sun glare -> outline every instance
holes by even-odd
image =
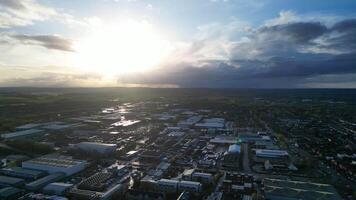
[[[147,70],[159,64],[167,54],[169,50],[169,43],[161,38],[161,35],[154,30],[152,25],[146,22],[140,22],[129,20],[128,21],[111,24],[103,24],[94,28],[89,36],[82,38],[76,45],[76,54],[74,58],[75,65],[84,70],[97,72],[106,75],[111,75],[135,72],[139,72]]]

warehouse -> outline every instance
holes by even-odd
[[[0,169],[0,174],[2,174],[14,177],[21,178],[29,180],[33,180],[37,179],[46,175],[47,174],[43,171],[26,169],[19,167],[14,167],[12,168],[6,168]]]
[[[68,176],[81,171],[86,167],[87,162],[83,160],[75,160],[70,157],[66,156],[63,156],[51,154],[47,155],[33,159],[28,161],[22,162],[22,167],[27,169],[42,170],[48,172],[46,173],[51,173],[62,172],[66,174]]]
[[[169,179],[161,179],[157,181],[157,183],[160,191],[161,191],[169,193],[176,193],[177,191],[181,191],[200,192],[202,187],[201,183],[197,182],[189,181],[181,181]]]
[[[199,192],[201,191],[201,187],[202,187],[201,183],[197,182],[189,181],[180,181],[178,184],[178,190],[182,192],[183,191],[195,192]]]
[[[230,145],[228,151],[228,153],[234,154],[237,153],[235,154],[240,154],[241,152],[241,146],[237,144],[232,144],[234,145]]]
[[[42,188],[48,184],[59,180],[65,177],[65,174],[61,172],[57,173],[54,173],[37,180],[30,183],[26,184],[26,189],[33,191],[37,191]]]
[[[23,179],[10,177],[6,176],[0,176],[0,187],[5,187],[9,186],[20,187],[24,185],[25,181]]]
[[[57,182],[54,182],[49,184],[43,188],[43,192],[47,194],[54,195],[62,195],[69,191],[70,188],[72,188],[73,184]]]
[[[102,192],[106,189],[107,185],[107,181],[111,179],[113,177],[113,173],[105,172],[99,172],[95,174],[84,180],[77,186],[79,189],[86,190],[101,192]]]
[[[279,158],[288,157],[288,152],[284,150],[274,150],[260,149],[256,149],[256,155],[257,157],[274,158]]]
[[[293,199],[297,199],[312,200],[316,199],[333,200],[340,200],[342,199],[333,186],[326,184],[298,181],[293,181],[277,179],[265,178],[263,182],[264,184],[264,191],[266,200],[272,200]]]
[[[21,196],[22,196],[22,190],[12,187],[7,187],[0,189],[0,199],[3,200],[7,200],[16,199]]]
[[[200,128],[218,129],[221,129],[225,127],[225,119],[221,118],[207,118],[209,119],[204,119],[203,122],[195,124],[195,127]]]
[[[236,144],[237,139],[236,137],[222,136],[218,136],[210,140],[210,143],[221,144],[221,145],[232,144]]]
[[[33,135],[42,133],[43,131],[44,130],[34,129],[29,129],[27,130],[19,131],[3,134],[0,136],[4,139],[9,140],[13,139],[24,138],[29,136],[33,136]]]
[[[158,186],[160,191],[171,193],[173,193],[177,192],[178,185],[178,181],[176,180],[165,179],[161,179],[157,181]]]
[[[94,143],[96,142],[82,142],[75,145],[78,149],[89,152],[93,152],[103,154],[110,154],[115,152],[117,148],[117,145],[115,144],[96,143]]]
[[[195,181],[206,183],[211,183],[213,180],[213,175],[209,173],[195,172],[192,175],[192,180]]]

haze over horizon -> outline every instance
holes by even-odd
[[[75,1],[33,0],[0,0],[0,87],[124,87],[168,87],[245,88],[356,88],[356,0],[311,0],[170,0],[166,1],[150,0],[82,0]]]

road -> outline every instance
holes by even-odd
[[[242,148],[243,154],[243,171],[246,173],[252,173],[252,171],[250,167],[249,158],[249,150],[248,145],[247,143],[243,143],[242,146],[243,150]]]
[[[214,192],[218,192],[223,183],[223,181],[224,181],[226,176],[226,172],[224,172],[223,176],[219,179],[216,185],[215,190]]]

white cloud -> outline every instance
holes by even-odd
[[[59,12],[54,8],[40,4],[35,0],[0,0],[0,28],[10,28],[20,26],[26,26],[34,24],[37,21],[43,21],[51,19],[58,21],[65,24],[72,25],[85,25],[85,22],[76,19],[71,15],[67,13]]]

